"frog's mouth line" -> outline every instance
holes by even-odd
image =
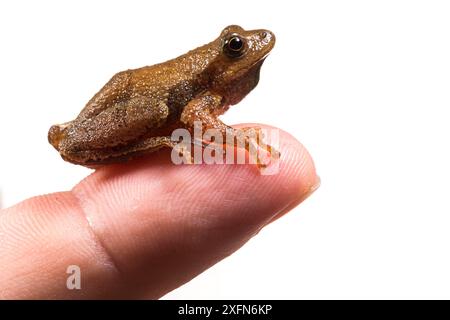
[[[260,70],[264,61],[268,54],[262,58],[256,61],[250,65],[245,67],[238,70],[237,69],[236,75],[241,76],[242,76],[249,72],[257,70]]]
[[[270,54],[270,52],[268,52],[259,60],[265,60]]]
[[[255,62],[251,65],[250,65],[249,69],[250,69],[257,66],[261,66],[269,54],[268,52],[267,54],[260,59]]]
[[[270,51],[268,52],[261,58],[252,64],[251,67],[252,67],[258,64],[259,63],[261,63],[261,65],[270,54]]]

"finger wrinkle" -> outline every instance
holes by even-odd
[[[74,188],[70,193],[77,205],[79,210],[77,210],[84,220],[85,220],[96,247],[103,252],[103,256],[107,259],[107,263],[118,275],[123,275],[123,273],[119,267],[118,264],[110,251],[103,241],[101,237],[97,232],[90,219],[89,220],[89,215],[86,211],[86,202],[91,200],[86,197],[86,194],[81,193],[79,188]]]

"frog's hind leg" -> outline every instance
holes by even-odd
[[[133,144],[119,148],[112,148],[98,149],[94,152],[86,151],[79,151],[76,158],[80,159],[78,163],[90,167],[96,167],[99,165],[103,165],[122,162],[129,160],[136,157],[154,152],[162,148],[174,148],[179,151],[179,155],[183,157],[185,163],[192,163],[192,156],[188,149],[179,149],[178,142],[172,141],[170,136],[162,136],[158,137],[150,137]],[[72,156],[71,161],[76,163],[73,156]]]
[[[97,159],[99,163],[110,162],[116,158],[126,158],[126,154],[145,153],[152,149],[166,145],[170,145],[164,137],[159,134],[152,134],[153,130],[157,131],[165,125],[169,111],[166,104],[147,97],[138,97],[120,102],[106,109],[91,119],[77,119],[72,122],[51,128],[49,134],[49,140],[65,160],[79,164],[94,163]]]
[[[140,155],[153,152],[159,149],[166,147],[170,148],[178,152],[178,155],[184,159],[183,163],[193,163],[193,156],[190,151],[191,146],[189,143],[189,150],[186,148],[187,146],[181,143],[172,140],[170,136],[161,136],[159,137],[152,137],[145,139],[141,141],[137,144],[132,146],[132,150],[128,150],[129,154],[133,157],[137,155]]]

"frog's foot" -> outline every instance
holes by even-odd
[[[176,155],[181,159],[181,163],[186,164],[194,164],[195,162],[194,156],[191,152],[187,146],[177,144],[173,146],[172,147],[172,153],[171,157],[173,162],[178,164],[180,162],[178,161],[174,161],[173,156],[174,158],[174,152],[178,154]]]
[[[263,156],[264,155],[258,155],[257,160],[257,164],[259,168],[265,168],[267,167],[275,161],[276,161],[280,158],[281,154],[280,152],[270,145],[264,145],[264,148],[260,151],[262,152],[266,152],[266,158],[268,160],[262,160]],[[268,154],[269,157],[267,157]]]
[[[260,168],[264,168],[274,161],[280,158],[280,152],[273,147],[264,143],[264,135],[262,129],[259,127],[247,127],[236,129],[229,127],[225,133],[226,136],[223,140],[223,144],[219,144],[213,141],[201,140],[193,140],[194,144],[203,148],[211,148],[218,152],[225,154],[227,145],[232,146],[234,151],[234,147],[244,149],[249,153],[250,159],[250,163],[254,163]]]
[[[257,164],[258,168],[264,168],[271,164],[273,160],[274,161],[280,158],[280,152],[270,145],[266,144],[264,141],[264,135],[263,130],[259,127],[245,127],[236,129],[236,136],[238,140],[238,143],[245,143],[244,147],[249,153],[253,160]]]

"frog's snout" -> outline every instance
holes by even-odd
[[[256,30],[250,31],[250,37],[255,48],[265,56],[267,56],[270,52],[274,46],[275,44],[276,39],[274,33],[269,30],[265,29],[258,29]]]
[[[275,43],[275,39],[276,40],[274,33],[269,30],[261,30],[259,33],[260,40],[265,44],[271,44],[271,46],[272,48]]]

